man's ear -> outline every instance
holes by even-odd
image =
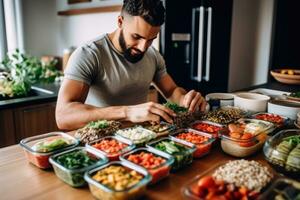
[[[118,17],[118,21],[117,19],[118,23],[118,27],[121,28],[123,23],[124,17],[120,15]]]

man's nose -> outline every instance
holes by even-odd
[[[147,41],[146,40],[142,40],[140,41],[139,41],[137,49],[141,51],[141,52],[145,52],[147,48]]]

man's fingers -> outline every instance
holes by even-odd
[[[200,103],[201,105],[201,101],[202,95],[201,97],[200,93],[197,93],[195,97],[193,98],[189,107],[189,111],[194,112],[197,107],[199,107]]]
[[[173,121],[171,117],[165,112],[164,111],[164,110],[159,109],[155,107],[152,107],[150,110],[150,112],[157,115],[161,117],[166,121],[170,123],[173,123]]]
[[[203,97],[202,98],[200,110],[203,111],[207,110],[206,109],[206,107],[207,103]]]
[[[176,113],[172,110],[160,104],[154,104],[154,108],[155,107],[158,109],[162,110],[168,114],[168,115],[172,116],[176,116]]]
[[[183,106],[187,108],[189,108],[192,101],[195,95],[194,93],[196,92],[193,90],[189,91],[184,97]]]

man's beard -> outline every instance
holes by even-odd
[[[125,59],[132,63],[136,63],[142,59],[144,55],[145,52],[141,52],[141,51],[135,48],[129,47],[128,49],[124,38],[123,31],[124,30],[121,30],[119,38],[119,43],[124,55]],[[132,48],[133,49],[138,52],[138,53],[134,55],[130,52],[132,52]]]

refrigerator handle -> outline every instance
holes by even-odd
[[[192,17],[192,35],[193,33],[192,40],[192,55],[191,74],[191,79],[196,81],[201,82],[202,78],[202,65],[203,57],[202,59],[203,53],[203,45],[204,27],[204,7],[202,6],[199,8],[193,8]],[[195,29],[196,13],[199,9],[199,30],[198,49],[198,59],[197,72],[197,76],[194,76],[194,71],[195,61],[194,57],[195,41]]]
[[[210,64],[211,54],[211,42],[212,26],[212,9],[213,8],[209,7],[206,9],[208,10],[208,14],[207,29],[207,40],[206,57],[206,73],[204,77],[203,78],[205,81],[209,81],[210,79],[210,68],[211,62]]]

